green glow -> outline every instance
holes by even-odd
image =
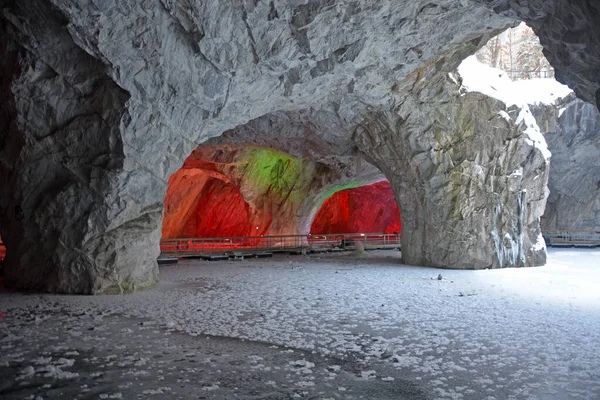
[[[365,182],[358,181],[354,181],[344,185],[335,186],[322,193],[318,198],[315,204],[316,205],[315,212],[319,210],[323,205],[324,202],[336,193],[344,190],[357,188],[368,184]]]
[[[314,190],[312,186],[314,177],[318,174],[316,162],[292,156],[283,152],[269,149],[249,147],[245,151],[241,162],[245,164],[242,178],[246,183],[246,187],[251,187],[256,194],[267,195],[273,199],[281,202],[285,201],[292,209],[305,202],[309,191]],[[316,201],[320,208],[323,202],[339,191],[361,187],[370,182],[354,181],[343,185],[332,185],[317,196]]]
[[[245,154],[244,161],[247,164],[244,172],[245,177],[259,193],[265,194],[268,193],[282,199],[287,197],[290,200],[295,201],[299,200],[299,192],[307,189],[312,179],[312,173],[314,170],[314,164],[307,160],[291,156],[285,153],[273,150],[263,149],[252,149]]]

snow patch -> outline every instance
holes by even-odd
[[[507,107],[517,106],[520,110],[515,124],[524,124],[524,132],[529,138],[529,144],[539,149],[546,160],[550,158],[551,154],[547,147],[546,142],[536,121],[530,110],[528,105],[539,104],[554,104],[557,100],[566,96],[572,92],[570,88],[552,79],[539,79],[512,81],[504,71],[490,67],[478,61],[474,55],[464,60],[458,68],[459,73],[463,80],[463,87],[469,92],[478,92],[504,102]],[[499,115],[507,121],[512,120],[507,112],[501,111]]]
[[[568,96],[572,91],[569,87],[560,83],[554,79],[539,79],[512,81],[505,72],[499,69],[490,67],[478,61],[474,55],[465,59],[457,69],[463,80],[463,86],[470,92],[479,92],[504,102],[508,108],[513,105],[521,106],[528,104],[553,104],[559,99]]]
[[[207,391],[214,391],[219,389],[221,387],[218,384],[214,383],[212,384],[207,386],[203,386],[202,389],[202,390]]]
[[[63,371],[60,366],[48,365],[39,369],[38,372],[47,372],[43,375],[45,378],[58,379],[71,379],[79,377],[79,373],[75,373],[67,371]]]
[[[123,397],[122,393],[115,393],[113,394],[101,394],[99,395],[100,399],[122,399]]]
[[[539,232],[536,242],[532,247],[532,251],[537,252],[545,249],[546,247],[545,241],[543,237],[541,232]]]

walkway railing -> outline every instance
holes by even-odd
[[[218,238],[185,238],[163,239],[160,244],[161,252],[165,255],[180,255],[193,254],[239,252],[254,250],[267,251],[292,251],[305,249],[309,250],[344,249],[352,249],[356,247],[356,243],[362,242],[365,248],[382,247],[395,247],[400,245],[402,235],[398,234],[363,233],[359,234],[302,235],[249,236]]]
[[[590,247],[600,246],[600,231],[587,231],[585,230],[577,231],[556,230],[558,231],[544,231],[543,235],[546,242],[547,246],[552,246],[563,247],[567,246]]]
[[[365,248],[399,247],[401,243],[401,234],[363,233],[345,234],[251,236],[215,238],[178,238],[161,240],[160,246],[162,254],[169,256],[204,254],[210,254],[257,251],[271,252],[284,251],[300,251],[304,249],[308,251],[314,251],[338,249],[354,249],[357,243],[361,242]],[[595,247],[600,246],[600,231],[561,231],[544,231],[543,235],[548,246],[565,247],[573,246],[582,247]]]

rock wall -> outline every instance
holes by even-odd
[[[543,230],[600,230],[600,114],[594,106],[570,96],[552,106],[533,106],[532,110],[545,137],[552,155],[549,182],[550,193],[546,209],[541,221]]]
[[[162,207],[168,177],[178,169],[187,155],[200,143],[227,130],[274,111],[297,111],[329,101],[344,120],[354,119],[353,107],[388,104],[391,86],[421,66],[462,51],[464,42],[480,44],[511,22],[481,6],[474,7],[458,0],[433,2],[429,7],[386,1],[341,3],[313,1],[302,3],[265,2],[250,3],[146,1],[2,0],[1,35],[2,62],[1,103],[2,146],[0,151],[2,190],[0,230],[11,250],[7,262],[7,286],[71,293],[95,293],[134,290],[156,282]]]
[[[506,109],[504,103],[478,93],[461,94],[458,83],[452,75],[440,74],[427,82],[418,92],[406,98],[394,112],[372,114],[366,123],[357,129],[355,135],[359,147],[371,162],[381,168],[393,187],[402,213],[402,246],[404,262],[411,264],[470,269],[544,265],[546,254],[538,223],[546,202],[549,165],[547,151],[532,141],[524,131],[526,127],[515,123],[520,109]]]
[[[311,227],[310,234],[347,233],[396,233],[401,231],[401,221],[400,214],[391,185],[386,180],[357,188],[346,189],[339,191],[325,201],[317,213]]]
[[[165,200],[165,207],[162,231],[162,238],[213,237],[244,236],[253,234],[253,227],[250,218],[249,204],[245,201],[238,186],[225,176],[202,168],[184,168],[170,177],[169,186]]]
[[[6,285],[38,290],[73,293],[117,292],[148,286],[157,281],[156,247],[147,245],[160,239],[161,202],[140,197],[146,183],[138,165],[125,159],[122,130],[132,120],[125,107],[130,96],[110,78],[106,64],[87,53],[74,42],[66,27],[67,21],[44,2],[40,2],[27,18],[20,19],[7,10],[0,26],[2,41],[1,73],[0,154],[0,229],[7,246],[11,249],[6,258]],[[6,42],[10,36],[16,41]]]

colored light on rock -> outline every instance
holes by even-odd
[[[326,200],[317,214],[311,228],[311,234],[344,233],[358,233],[362,232],[373,233],[383,232],[388,233],[401,232],[400,212],[395,200],[394,194],[389,182],[378,182],[373,184],[339,191]]]

